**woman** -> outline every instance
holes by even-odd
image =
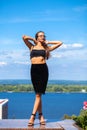
[[[29,36],[25,36],[24,34],[23,39],[23,40],[27,46],[30,50],[31,67],[31,80],[34,88],[35,94],[36,92],[36,97],[32,113],[29,121],[28,126],[33,126],[34,124],[35,116],[38,111],[39,114],[39,120],[41,125],[45,125],[45,121],[42,113],[42,104],[41,95],[46,93],[45,92],[46,88],[48,79],[48,68],[46,63],[46,59],[48,59],[50,55],[50,51],[52,51],[62,45],[62,42],[60,41],[46,41],[45,33],[42,31],[40,31],[36,33],[35,38],[33,38]],[[47,45],[50,44],[50,46]],[[32,43],[33,41],[33,45]]]

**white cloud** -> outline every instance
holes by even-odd
[[[62,55],[57,53],[53,53],[52,56],[52,57],[56,58],[54,57],[58,58],[62,58]]]
[[[6,38],[4,39],[0,39],[0,44],[3,44],[1,45],[6,44],[12,44],[14,40]]]
[[[75,43],[71,45],[73,46],[71,47],[76,48],[82,48],[84,45],[80,43]]]
[[[87,58],[86,59],[87,52],[87,48],[84,47],[84,44],[78,43],[74,43],[72,44],[64,44],[58,49],[52,52],[50,53],[52,53],[52,57],[55,58],[55,57],[60,59],[61,58],[62,58],[67,59],[65,58],[79,61],[83,60],[86,60]]]
[[[80,43],[74,43],[72,44],[64,44],[59,48],[64,49],[76,49],[74,48],[79,49],[84,47],[84,44]]]
[[[22,42],[17,39],[13,39],[9,38],[4,37],[6,38],[1,39],[3,38],[0,38],[0,44],[1,46],[8,45],[13,45],[15,43],[16,44],[20,44]]]
[[[47,10],[41,11],[39,11],[33,12],[33,15],[39,15],[44,16],[49,15],[47,16],[52,15],[50,16],[60,13],[62,11],[63,13],[63,10],[59,10],[53,9],[55,10],[50,9],[52,10],[48,9]]]
[[[66,49],[67,49],[69,45],[70,44],[66,45],[68,44],[64,44],[60,47]]]
[[[40,22],[55,21],[69,21],[73,20],[72,17],[69,16],[68,18],[67,13],[67,11],[60,9],[61,10],[56,9],[58,10],[54,9],[53,10],[51,9],[52,10],[48,9],[50,10],[37,11],[30,13],[32,14],[28,16],[30,17],[23,17],[17,16],[19,17],[12,17],[8,19],[3,18],[5,19],[0,19],[0,23],[23,23],[36,22]],[[62,15],[65,14],[66,14],[66,15]]]
[[[77,60],[75,59],[79,60],[86,59],[87,51],[87,50],[84,46],[84,44],[80,43],[75,43],[71,44],[64,44],[59,48],[52,52],[51,53],[51,57],[54,58],[60,58],[58,59],[66,58],[71,59],[72,57],[72,60]],[[6,65],[6,63],[11,64],[16,64],[25,65],[29,65],[30,63],[30,58],[29,53],[30,55],[29,50],[17,50],[13,51],[0,51],[0,55],[1,55],[0,57],[0,61],[5,61],[0,63],[2,65]]]
[[[85,5],[75,7],[75,8],[72,9],[77,12],[87,11],[87,4],[83,4]]]
[[[1,61],[0,64],[0,66],[6,66],[7,64],[7,62]]]
[[[0,20],[0,24],[4,23],[8,24],[6,23],[23,23],[36,22],[50,22],[54,21],[52,22],[63,21],[71,21],[72,19],[73,18],[65,17],[57,18],[56,16],[53,18],[45,16],[44,17],[34,18],[29,19],[27,18],[22,18],[24,19],[20,18],[16,19],[12,19],[6,20],[8,19],[4,20],[6,19],[2,20]]]
[[[30,63],[31,62],[25,61],[26,62],[22,61],[16,61],[13,63],[18,64],[25,65],[29,65]]]
[[[15,51],[0,51],[0,56],[1,54],[0,59],[0,61],[4,61],[8,63],[12,63],[23,64],[29,64],[30,60],[29,55],[29,51],[23,50],[17,50]]]
[[[66,59],[66,58],[73,61],[80,61],[85,60],[86,62],[87,58],[86,56],[87,54],[87,49],[83,49],[81,50],[73,50],[61,51],[57,52],[59,51],[56,52],[56,51],[52,54],[53,56],[51,57],[61,58]]]

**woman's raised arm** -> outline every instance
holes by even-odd
[[[46,44],[52,44],[52,46],[48,46],[50,52],[51,51],[52,51],[59,47],[64,43],[60,41],[46,41]]]
[[[23,40],[29,49],[31,49],[32,45],[33,46],[32,42],[29,41],[33,41],[36,45],[36,40],[33,38],[29,36],[24,35],[22,38],[23,38]]]

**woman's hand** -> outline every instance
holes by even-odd
[[[47,46],[49,43],[49,41],[46,40],[45,43]]]
[[[29,36],[25,35],[22,37],[24,40],[32,40],[33,42],[33,38]]]

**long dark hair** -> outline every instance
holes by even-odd
[[[43,33],[46,34],[42,31],[38,31],[35,35],[35,39],[37,40],[38,36],[39,33]]]
[[[47,44],[44,44],[44,48],[46,49],[46,58],[49,59],[50,55],[50,54]],[[40,33],[44,33],[45,35],[44,31],[38,31],[35,35],[35,39],[37,40],[39,32]]]

